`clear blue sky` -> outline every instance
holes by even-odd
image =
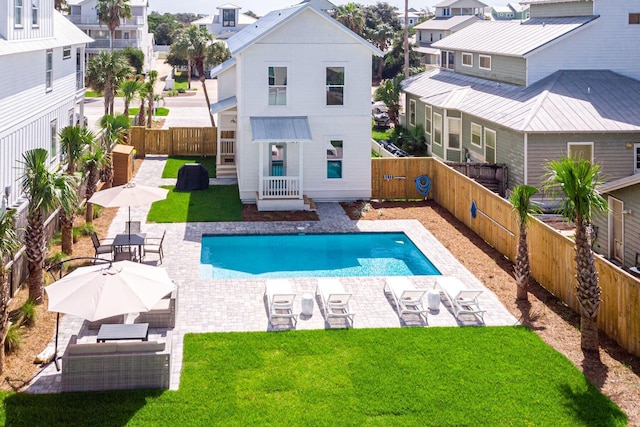
[[[262,16],[272,10],[284,8],[301,2],[302,0],[221,0],[214,1],[208,0],[149,0],[149,11],[176,13],[182,12],[189,13],[198,13],[206,15],[215,14],[217,6],[229,3],[242,7],[241,13],[251,10],[260,16]],[[409,8],[423,9],[441,1],[439,0],[409,0]],[[387,0],[386,2],[404,11],[404,0]],[[354,2],[359,4],[372,5],[383,0],[355,0]],[[331,3],[338,5],[349,3],[349,0],[336,0]]]

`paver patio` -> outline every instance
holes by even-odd
[[[266,303],[264,297],[265,279],[200,280],[200,264],[201,238],[203,234],[252,234],[340,232],[404,232],[444,275],[455,276],[469,287],[485,289],[479,300],[486,313],[484,317],[486,326],[513,325],[519,323],[489,290],[465,268],[417,220],[351,221],[338,203],[317,203],[319,221],[299,222],[259,222],[143,224],[143,231],[150,235],[160,236],[165,229],[167,233],[164,244],[165,255],[163,264],[179,289],[176,327],[172,336],[172,368],[171,389],[178,389],[182,364],[183,338],[185,333],[245,331],[264,331],[272,329],[268,324]],[[352,293],[352,310],[355,314],[354,328],[372,328],[414,326],[454,326],[463,324],[478,325],[476,317],[465,318],[463,322],[457,321],[446,305],[441,302],[439,311],[427,314],[427,325],[416,316],[405,315],[402,322],[398,319],[391,296],[383,293],[384,277],[348,277],[340,279],[346,291]],[[147,156],[134,180],[136,183],[153,186],[166,185],[173,181],[160,179],[166,156]],[[72,334],[77,334],[89,341],[96,332],[89,332],[78,317],[67,315],[61,318],[59,338],[59,355],[63,352]],[[33,380],[27,391],[33,393],[60,392],[61,377],[53,364],[49,364]],[[316,297],[312,317],[300,316],[296,329],[318,329],[327,327]],[[318,281],[314,278],[290,279],[297,296],[294,306],[299,313],[301,296],[305,293],[314,293]],[[123,230],[128,214],[128,208],[121,208],[111,224],[108,236],[113,236]],[[415,276],[410,278],[418,288],[431,289],[435,281],[435,276]],[[149,209],[148,207],[131,207],[131,219],[144,221]],[[150,340],[163,334],[160,330],[150,330]],[[213,179],[212,184],[225,184],[229,181]],[[155,264],[156,256],[145,261]]]

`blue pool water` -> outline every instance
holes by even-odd
[[[404,233],[355,233],[353,234],[322,234],[213,236],[203,236],[200,266],[200,279],[229,279],[233,278],[280,277],[381,276],[441,275],[434,266]]]

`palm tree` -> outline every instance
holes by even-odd
[[[528,287],[530,275],[530,271],[529,254],[527,240],[527,230],[528,224],[533,215],[542,212],[539,206],[531,202],[531,197],[538,192],[537,188],[527,185],[521,185],[515,187],[509,198],[514,210],[517,214],[517,219],[519,226],[519,237],[516,261],[514,268],[514,273],[517,285],[517,299],[522,300],[528,300]]]
[[[29,274],[27,281],[29,285],[29,297],[37,304],[43,304],[43,272],[46,249],[46,239],[44,227],[45,217],[48,213],[61,206],[68,210],[77,203],[77,191],[76,180],[71,176],[58,171],[52,172],[48,169],[49,162],[47,150],[40,148],[23,152],[23,161],[20,162],[24,168],[24,173],[21,178],[21,185],[28,201],[27,224],[25,237]]]
[[[16,210],[4,210],[0,212],[0,374],[4,369],[4,363],[5,359],[4,346],[5,340],[8,330],[8,316],[9,312],[8,308],[10,297],[9,283],[7,281],[8,270],[5,267],[8,261],[12,259],[15,253],[21,245],[14,227]]]
[[[123,96],[124,102],[124,110],[123,114],[128,117],[129,115],[129,108],[130,104],[138,93],[140,89],[141,83],[138,78],[130,78],[125,80],[120,83],[119,88]]]
[[[67,164],[66,173],[71,176],[75,176],[76,169],[81,156],[86,147],[92,143],[95,137],[92,131],[85,127],[75,126],[67,126],[58,133],[63,154],[65,154],[67,159]],[[68,255],[72,255],[73,251],[73,227],[76,216],[77,205],[70,206],[70,210],[64,209],[60,210],[59,218],[61,225],[61,240],[62,252]]]
[[[129,117],[122,114],[116,116],[108,115],[102,116],[99,122],[100,126],[103,130],[102,140],[104,149],[110,159],[113,146],[125,142],[130,128]],[[112,186],[113,178],[113,166],[111,160],[104,171],[105,188],[109,188]]]
[[[375,100],[384,102],[387,107],[390,120],[397,126],[399,123],[400,99],[401,85],[403,78],[403,74],[398,74],[395,78],[382,81],[382,82],[375,92]]]
[[[598,332],[597,317],[599,306],[601,301],[600,296],[601,292],[594,260],[589,232],[594,215],[601,214],[608,210],[607,202],[599,193],[596,188],[601,182],[599,177],[600,167],[587,160],[566,157],[562,159],[549,161],[546,166],[547,172],[545,187],[553,193],[561,190],[564,194],[560,208],[562,215],[574,223],[576,228],[575,236],[577,281],[576,292],[580,309],[581,323],[581,349],[589,352],[598,351]]]
[[[94,140],[88,149],[82,155],[81,160],[82,168],[87,177],[85,195],[87,201],[95,194],[99,180],[99,175],[100,171],[110,166],[110,158],[101,145],[97,140]],[[93,204],[88,202],[87,203],[85,217],[86,223],[92,223],[93,219]]]
[[[335,10],[334,14],[334,18],[339,22],[352,31],[360,35],[362,34],[362,30],[365,25],[365,19],[364,12],[358,4],[352,2],[345,5],[338,6]]]
[[[395,32],[393,28],[388,24],[384,23],[380,23],[372,30],[367,31],[367,38],[373,42],[382,52],[385,52],[389,46],[389,42],[394,38]],[[382,58],[377,58],[378,62],[377,78],[381,82],[384,66],[384,57]]]
[[[222,63],[231,58],[231,54],[225,43],[221,41],[216,42],[212,43],[207,47],[206,60],[206,65],[209,67],[214,67]]]
[[[149,72],[149,80],[147,83],[147,98],[148,110],[147,127],[152,129],[153,123],[152,121],[154,109],[155,94],[154,91],[155,87],[154,87],[158,77],[158,73],[155,69]]]
[[[404,38],[403,42],[404,50],[404,75],[405,79],[409,77],[410,58],[409,53],[409,37],[408,14],[408,0],[405,0],[404,17]]]
[[[128,18],[132,18],[131,8],[129,4],[129,0],[97,0],[96,10],[100,24],[106,24],[110,32],[110,42],[111,54],[114,50],[115,31],[120,25],[122,19]]]
[[[145,106],[148,92],[147,83],[141,84],[138,94],[140,99],[140,105],[138,114],[136,118],[135,122],[137,126],[145,126]]]
[[[118,52],[111,53],[107,52],[100,52],[99,54],[89,59],[87,70],[87,82],[93,89],[104,93],[105,114],[113,114],[115,96],[119,87],[120,83],[131,75],[132,70],[126,58]]]
[[[191,42],[189,36],[186,29],[184,29],[175,35],[173,43],[170,47],[170,53],[182,59],[187,61],[187,77],[188,89],[191,89],[191,67],[192,63],[191,58],[189,54],[191,47]]]

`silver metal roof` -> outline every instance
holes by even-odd
[[[57,11],[53,11],[54,36],[52,37],[34,39],[18,40],[9,41],[0,37],[0,56],[50,49],[66,46],[90,43],[94,40],[87,35]]]
[[[227,98],[218,102],[211,104],[210,108],[211,114],[215,114],[219,112],[224,111],[237,106],[237,99],[235,95],[231,97]]]
[[[598,18],[597,16],[583,16],[579,17],[553,18],[535,18],[521,22],[517,20],[513,21],[479,21],[431,45],[440,49],[453,50],[459,50],[509,56],[524,56],[554,40],[564,36]]]
[[[222,73],[236,64],[236,60],[235,58],[231,58],[213,68],[210,73],[210,77],[212,78],[216,77]]]
[[[607,182],[598,186],[597,189],[600,193],[609,193],[621,189],[640,184],[640,173],[635,174],[612,181]]]
[[[482,20],[474,15],[464,15],[462,16],[455,16],[447,18],[436,18],[430,19],[419,24],[414,27],[415,29],[422,30],[432,30],[437,31],[450,30],[455,27],[468,21],[472,22],[476,21],[480,22]]]
[[[441,51],[439,49],[427,47],[414,47],[413,50],[419,53],[427,54],[432,55],[440,55]]]
[[[468,1],[462,0],[443,0],[432,7],[450,7],[450,6],[467,8],[472,7],[487,7],[486,4],[476,0],[466,0]]]
[[[252,133],[252,142],[311,142],[312,140],[310,128],[307,116],[282,116],[280,117],[250,117]]]
[[[413,77],[403,82],[403,88],[406,92],[419,96],[422,101],[437,107],[455,109],[518,131],[530,133],[594,132],[640,132],[640,81],[606,70],[568,71],[559,71],[528,87],[504,84],[443,70],[434,70]]]

